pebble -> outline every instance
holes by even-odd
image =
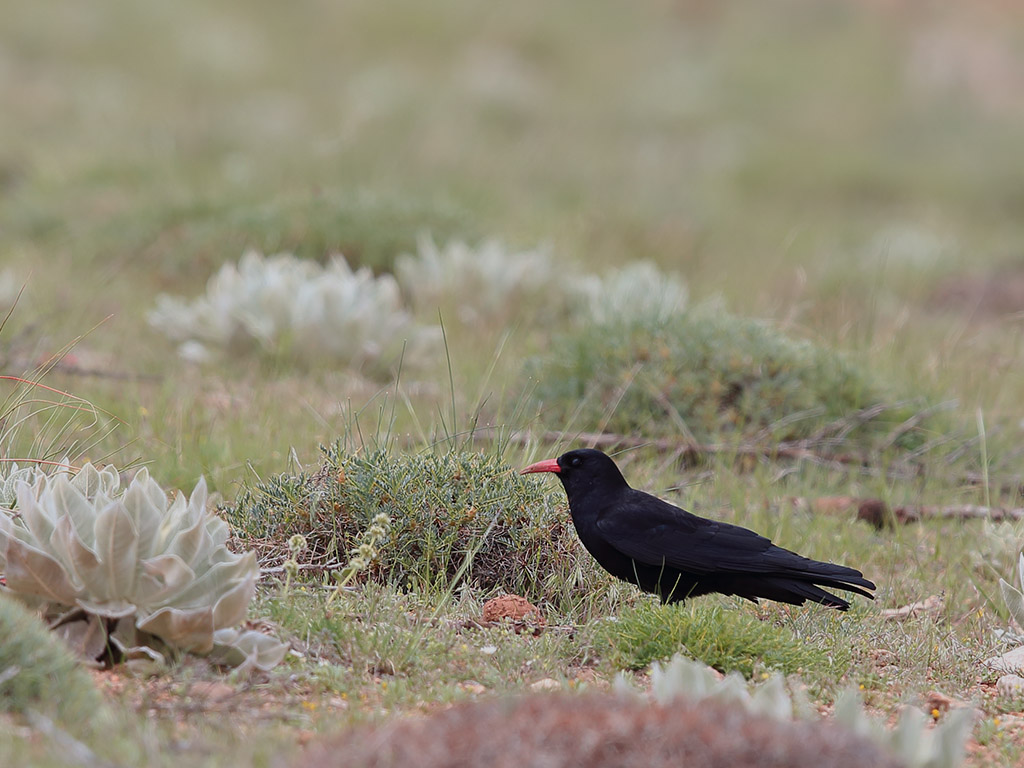
[[[562,684],[558,681],[551,678],[544,678],[534,682],[529,685],[529,688],[534,691],[539,691],[556,690],[562,688]]]
[[[212,702],[221,702],[231,697],[235,694],[235,689],[230,685],[222,682],[212,681],[198,681],[189,686],[188,692],[190,696]]]
[[[988,658],[983,663],[985,666],[997,672],[1008,674],[1024,674],[1024,646],[1021,646],[999,656]]]
[[[996,687],[999,695],[1006,698],[1016,699],[1024,696],[1024,677],[1014,674],[1008,674],[1002,676],[998,679]]]

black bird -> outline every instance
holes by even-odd
[[[572,520],[582,543],[601,566],[611,574],[659,596],[665,604],[708,593],[734,594],[757,603],[758,597],[801,606],[807,599],[845,612],[850,604],[820,587],[842,589],[871,598],[875,585],[854,568],[812,560],[772,544],[770,540],[748,529],[699,517],[649,494],[630,487],[611,458],[597,449],[580,449],[526,467],[520,473],[556,472],[567,494]]]

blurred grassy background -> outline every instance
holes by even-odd
[[[43,357],[112,314],[77,350],[77,359],[101,369],[156,374],[165,384],[75,379],[64,384],[114,410],[144,442],[136,453],[161,461],[178,481],[202,471],[229,476],[274,445],[279,468],[288,444],[305,450],[337,433],[339,404],[367,399],[366,385],[326,373],[318,380],[240,364],[211,376],[182,370],[168,343],[143,323],[160,291],[195,295],[218,266],[250,247],[322,258],[333,250],[382,270],[425,229],[437,238],[495,236],[522,248],[548,241],[568,272],[648,257],[683,275],[695,302],[720,295],[734,312],[779,320],[790,332],[867,356],[872,367],[942,397],[958,397],[968,414],[979,404],[996,423],[1021,418],[1020,310],[1024,308],[1024,133],[1024,16],[1012,3],[784,2],[519,3],[506,8],[455,0],[434,3],[110,2],[0,3],[0,102],[0,263],[30,283],[4,340]],[[506,328],[479,328],[453,339],[452,357],[473,390]],[[536,346],[525,341],[506,350],[510,370]]]
[[[317,447],[340,437],[414,450],[471,424],[559,429],[530,412],[526,360],[551,352],[556,322],[530,313],[471,324],[446,323],[449,358],[403,374],[400,390],[326,364],[297,369],[275,361],[230,357],[203,368],[186,365],[146,317],[160,292],[195,297],[218,268],[251,248],[323,260],[333,251],[382,272],[426,230],[436,239],[497,237],[517,249],[549,243],[566,279],[647,258],[686,281],[692,305],[710,301],[836,351],[900,392],[959,402],[953,417],[969,437],[980,412],[986,440],[961,444],[973,463],[1016,475],[1024,416],[1024,10],[1008,0],[949,3],[908,0],[671,0],[493,4],[456,0],[373,2],[156,0],[24,3],[0,0],[0,285],[27,286],[0,338],[0,373],[21,374],[85,335],[46,381],[108,409],[121,426],[86,449],[91,459],[144,460],[163,485],[191,489],[201,473],[229,499],[245,481],[318,460]],[[851,682],[889,715],[911,694],[935,686],[966,699],[978,694],[978,662],[998,646],[991,629],[1007,626],[996,579],[1008,576],[1019,550],[1020,527],[944,521],[875,533],[844,518],[794,511],[789,496],[851,495],[903,502],[1019,504],[1018,488],[970,484],[938,458],[909,480],[826,466],[762,463],[741,467],[727,456],[692,474],[647,448],[618,457],[633,485],[670,495],[696,512],[742,523],[806,554],[856,565],[880,583],[878,606],[893,607],[945,592],[943,614],[906,623],[885,622],[863,602],[842,621],[824,612],[763,608],[763,615],[826,649],[842,642],[853,654],[847,679],[830,666],[804,672],[823,691]],[[363,624],[341,615],[330,629],[339,661],[319,671],[293,659],[302,686],[274,738],[294,746],[294,723],[336,726],[342,706],[332,702],[314,719],[315,693],[352,695],[351,716],[468,696],[461,682],[519,691],[535,673],[570,678],[593,662],[593,625],[574,637],[548,632],[538,642],[494,630],[501,652],[486,657],[449,623],[425,634],[408,604],[436,618],[435,596],[372,590],[353,598]],[[572,623],[643,600],[619,584],[606,591],[578,589],[552,619]],[[295,638],[324,634],[321,603],[269,596],[266,603]],[[207,718],[198,727],[230,731],[203,759],[214,765],[254,750],[243,718]],[[383,680],[376,665],[398,645],[419,671]],[[639,606],[626,630],[656,628],[665,617]],[[450,613],[464,620],[485,596],[465,592]],[[1003,765],[1020,760],[1012,733],[995,744]],[[514,465],[542,449],[512,444],[503,458]],[[177,747],[147,752],[147,760],[180,761]],[[60,437],[92,434],[78,422]]]

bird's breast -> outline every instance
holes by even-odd
[[[637,584],[639,576],[638,572],[645,571],[651,567],[647,564],[637,563],[633,559],[616,548],[603,536],[597,527],[596,522],[587,519],[579,520],[573,514],[573,521],[581,542],[602,568],[618,578]]]

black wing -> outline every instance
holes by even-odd
[[[855,583],[870,588],[875,586],[854,568],[815,561],[774,545],[770,540],[752,531],[735,525],[703,519],[641,491],[632,490],[599,514],[596,525],[602,536],[609,544],[634,560],[656,566],[664,565],[694,574],[773,574],[800,577],[809,580],[824,579]]]

